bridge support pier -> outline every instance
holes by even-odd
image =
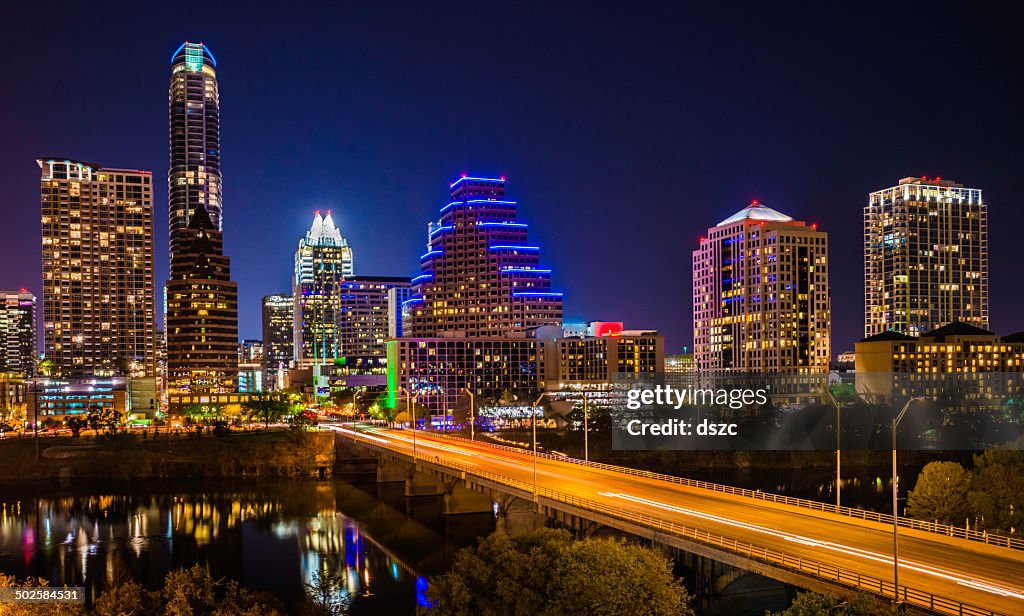
[[[417,471],[416,466],[411,466],[406,469],[405,482],[405,497],[422,496],[434,496],[444,494],[445,490],[443,482],[430,475]]]
[[[546,526],[546,516],[537,512],[535,503],[510,495],[499,493],[493,493],[493,501],[496,505],[497,515],[495,523],[495,532],[503,532],[509,534],[517,534],[532,531]]]
[[[493,501],[488,495],[468,488],[465,481],[458,477],[444,479],[443,485],[444,493],[442,514],[447,515],[453,515],[475,513],[489,513],[493,511]]]
[[[402,482],[406,481],[407,469],[402,465],[395,463],[388,462],[378,459],[378,463],[376,469],[376,481],[379,483],[398,482]]]

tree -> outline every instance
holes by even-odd
[[[88,421],[84,418],[78,415],[74,415],[65,420],[65,424],[72,432],[73,438],[78,438],[82,429],[85,429],[88,425]]]
[[[957,462],[931,462],[924,467],[918,476],[914,489],[909,492],[907,503],[907,515],[923,520],[936,521],[944,524],[962,525],[969,515],[968,493],[971,485],[971,473]]]
[[[1016,531],[1024,527],[1024,453],[1018,451],[989,450],[974,456],[975,474],[968,497],[972,514],[981,520],[984,526],[993,530]]]
[[[123,413],[113,407],[101,407],[98,405],[93,405],[86,416],[86,420],[88,427],[98,432],[103,431],[114,433],[122,425]]]
[[[433,612],[440,616],[499,615],[507,614],[555,616],[596,615],[690,615],[689,597],[681,582],[673,577],[671,562],[658,551],[619,540],[595,539],[576,541],[564,530],[542,529],[513,537],[498,532],[459,552],[451,571],[431,580],[428,596],[434,604]]]
[[[346,591],[346,582],[344,576],[340,574],[330,574],[314,572],[311,583],[305,584],[306,590],[305,600],[298,605],[297,613],[301,616],[343,616],[348,614],[351,602],[351,596]]]
[[[160,593],[148,591],[134,580],[111,586],[95,601],[94,612],[97,616],[119,616],[160,613]]]
[[[292,410],[292,406],[286,396],[278,394],[253,394],[241,406],[248,419],[263,421],[268,428],[271,421],[278,421]]]

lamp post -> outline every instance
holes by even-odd
[[[584,446],[585,462],[589,462],[589,447],[588,443],[589,439],[588,422],[588,416],[587,397],[586,392],[583,392],[583,402],[584,424]]]
[[[533,479],[534,487],[533,494],[534,500],[536,503],[538,499],[537,476],[537,455],[536,408],[546,395],[543,393],[532,403],[532,419],[531,421],[533,437]]]
[[[357,390],[353,390],[352,404],[353,408],[353,416],[359,416],[357,403],[358,397],[360,392]]]
[[[910,406],[915,402],[926,399],[920,396],[909,399],[900,412],[892,420],[892,505],[893,529],[894,603],[899,603],[898,542],[898,510],[897,506],[898,490],[897,459],[897,428]]]
[[[470,424],[471,440],[475,440],[475,397],[472,391],[467,387],[463,387],[464,391],[469,395],[471,403],[470,414]]]
[[[826,393],[836,409],[836,500],[837,514],[838,509],[841,505],[841,414],[841,405],[829,390],[826,389]]]

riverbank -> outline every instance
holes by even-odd
[[[332,433],[283,430],[260,430],[249,432],[233,432],[223,436],[184,434],[123,433],[89,438],[54,437],[40,438],[38,445],[40,460],[36,460],[36,443],[30,438],[10,438],[0,441],[0,482],[48,479],[79,479],[124,481],[166,478],[291,477],[330,475],[334,463],[334,441]]]

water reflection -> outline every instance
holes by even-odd
[[[0,571],[19,576],[33,575],[48,578],[55,584],[84,585],[91,599],[108,587],[133,578],[150,588],[158,588],[167,571],[199,563],[208,566],[214,577],[231,577],[251,588],[273,592],[289,607],[319,578],[338,579],[338,600],[351,600],[352,613],[410,613],[423,598],[423,577],[444,569],[457,549],[494,528],[491,515],[461,516],[454,521],[439,515],[440,504],[419,498],[408,503],[374,484],[361,488],[339,481],[153,487],[143,492],[63,492],[56,495],[4,492],[0,499]]]

